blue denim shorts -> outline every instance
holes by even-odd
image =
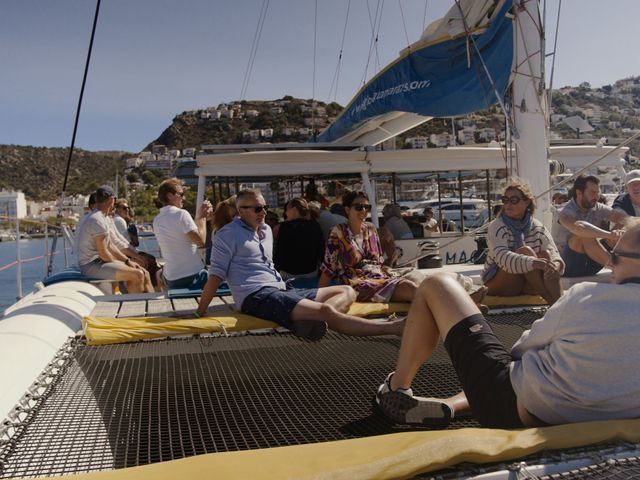
[[[594,275],[600,271],[603,267],[603,266],[593,260],[585,253],[580,253],[573,251],[567,243],[561,253],[561,256],[565,263],[565,270],[563,276],[566,277],[572,277],[589,276]]]
[[[275,322],[286,328],[290,328],[291,324],[289,317],[296,305],[303,299],[315,300],[318,290],[317,288],[304,289],[300,288],[294,288],[287,285],[287,289],[283,290],[273,287],[265,287],[251,294],[244,299],[241,308],[242,313],[248,314],[256,317]]]

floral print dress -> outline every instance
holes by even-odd
[[[395,276],[383,263],[383,255],[376,229],[373,224],[365,222],[361,228],[362,238],[360,243],[347,224],[338,224],[331,229],[327,242],[324,259],[321,270],[333,278],[337,278],[341,283],[352,286],[357,293],[357,300],[384,303],[389,301],[397,284],[401,281],[401,277]]]

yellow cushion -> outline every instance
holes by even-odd
[[[520,458],[540,451],[573,448],[616,439],[632,442],[640,442],[640,420],[594,422],[517,430],[468,428],[459,430],[408,432],[332,442],[255,450],[209,454],[139,467],[74,476],[77,480],[102,479],[148,479],[159,480],[179,478],[195,478],[237,479],[242,478],[281,479],[302,478],[311,479],[367,479],[410,478],[418,474],[438,470],[464,462],[479,463],[501,462]]]
[[[482,302],[483,303],[490,307],[495,306],[532,306],[547,305],[547,303],[540,295],[528,295],[506,296],[493,296],[487,295]]]

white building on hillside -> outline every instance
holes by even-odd
[[[0,190],[0,218],[3,220],[8,220],[18,218],[24,218],[27,214],[26,200],[23,191],[11,191],[2,189],[4,190]]]

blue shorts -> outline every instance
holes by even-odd
[[[163,273],[162,277],[167,289],[177,289],[188,288],[197,290],[202,289],[207,282],[208,278],[207,270],[204,269],[196,274],[190,276],[184,277],[174,280],[169,280],[165,278]]]
[[[256,317],[275,322],[284,327],[290,329],[291,324],[289,316],[297,304],[303,299],[316,300],[318,289],[316,288],[305,289],[299,288],[294,288],[287,285],[287,289],[283,290],[273,287],[265,287],[251,294],[244,299],[241,308],[242,313],[248,314]]]
[[[565,270],[563,276],[566,277],[576,277],[596,275],[603,267],[603,266],[593,260],[585,253],[580,253],[573,251],[567,243],[561,253],[561,256],[565,263]]]

